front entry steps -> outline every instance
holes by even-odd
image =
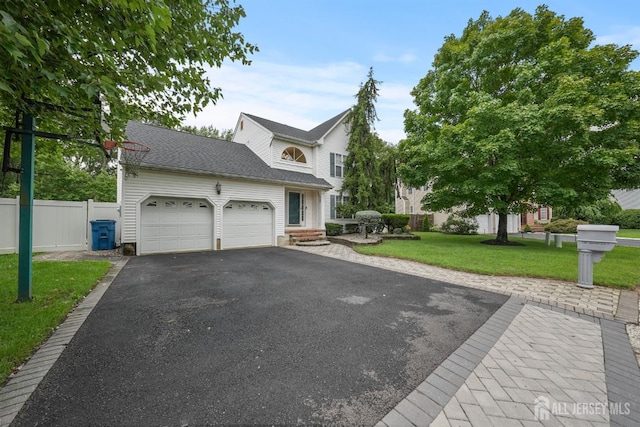
[[[301,229],[297,230],[293,229],[285,230],[289,237],[289,244],[293,245],[304,246],[316,246],[329,245],[330,243],[326,238],[324,230],[318,229]]]

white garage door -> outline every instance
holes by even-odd
[[[491,231],[489,230],[490,226],[490,216],[487,214],[483,215],[479,215],[475,217],[475,219],[479,225],[478,230],[477,229],[478,234],[491,234]]]
[[[213,208],[206,200],[158,197],[153,197],[143,202],[141,209],[141,247],[140,252],[144,254],[170,252],[213,250]]]
[[[222,247],[225,249],[245,247],[264,246],[272,246],[274,230],[272,208],[267,203],[261,202],[237,201],[232,201],[225,205],[223,212],[223,226]]]

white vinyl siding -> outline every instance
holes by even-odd
[[[346,157],[348,142],[349,137],[344,124],[339,124],[322,139],[321,143],[316,150],[316,154],[317,176],[324,179],[333,186],[334,194],[342,188],[343,179],[339,177],[331,177],[330,165],[330,153],[341,153]],[[331,211],[330,202],[330,197],[325,197],[325,201],[324,214],[325,218],[330,218]]]
[[[235,142],[241,143],[246,145],[262,159],[266,163],[270,166],[274,166],[271,155],[271,144],[272,134],[267,130],[250,119],[243,115],[240,115],[240,122],[242,122],[242,127],[238,124],[233,140]]]
[[[640,189],[635,190],[615,190],[611,192],[614,198],[620,205],[624,209],[640,209]]]

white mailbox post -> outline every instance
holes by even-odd
[[[604,255],[604,253],[612,250],[616,244],[616,234],[619,229],[619,226],[605,225],[577,225],[577,247],[579,254],[579,269],[578,282],[577,286],[585,288],[593,288],[593,264],[600,261]]]

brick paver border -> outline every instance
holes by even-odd
[[[430,424],[438,415],[502,335],[524,306],[525,301],[519,298],[512,297],[499,309],[473,334],[437,368],[412,392],[404,399],[379,422],[375,427],[426,425]]]
[[[603,342],[606,384],[608,393],[608,399],[610,406],[610,420],[611,426],[640,426],[640,369],[632,349],[625,327],[623,323],[602,319],[600,321]]]
[[[118,274],[128,262],[128,258],[122,258],[113,265],[107,273],[88,295],[79,303],[55,332],[36,352],[16,375],[10,379],[6,385],[0,390],[0,427],[8,427],[36,388],[57,360],[108,288]]]

